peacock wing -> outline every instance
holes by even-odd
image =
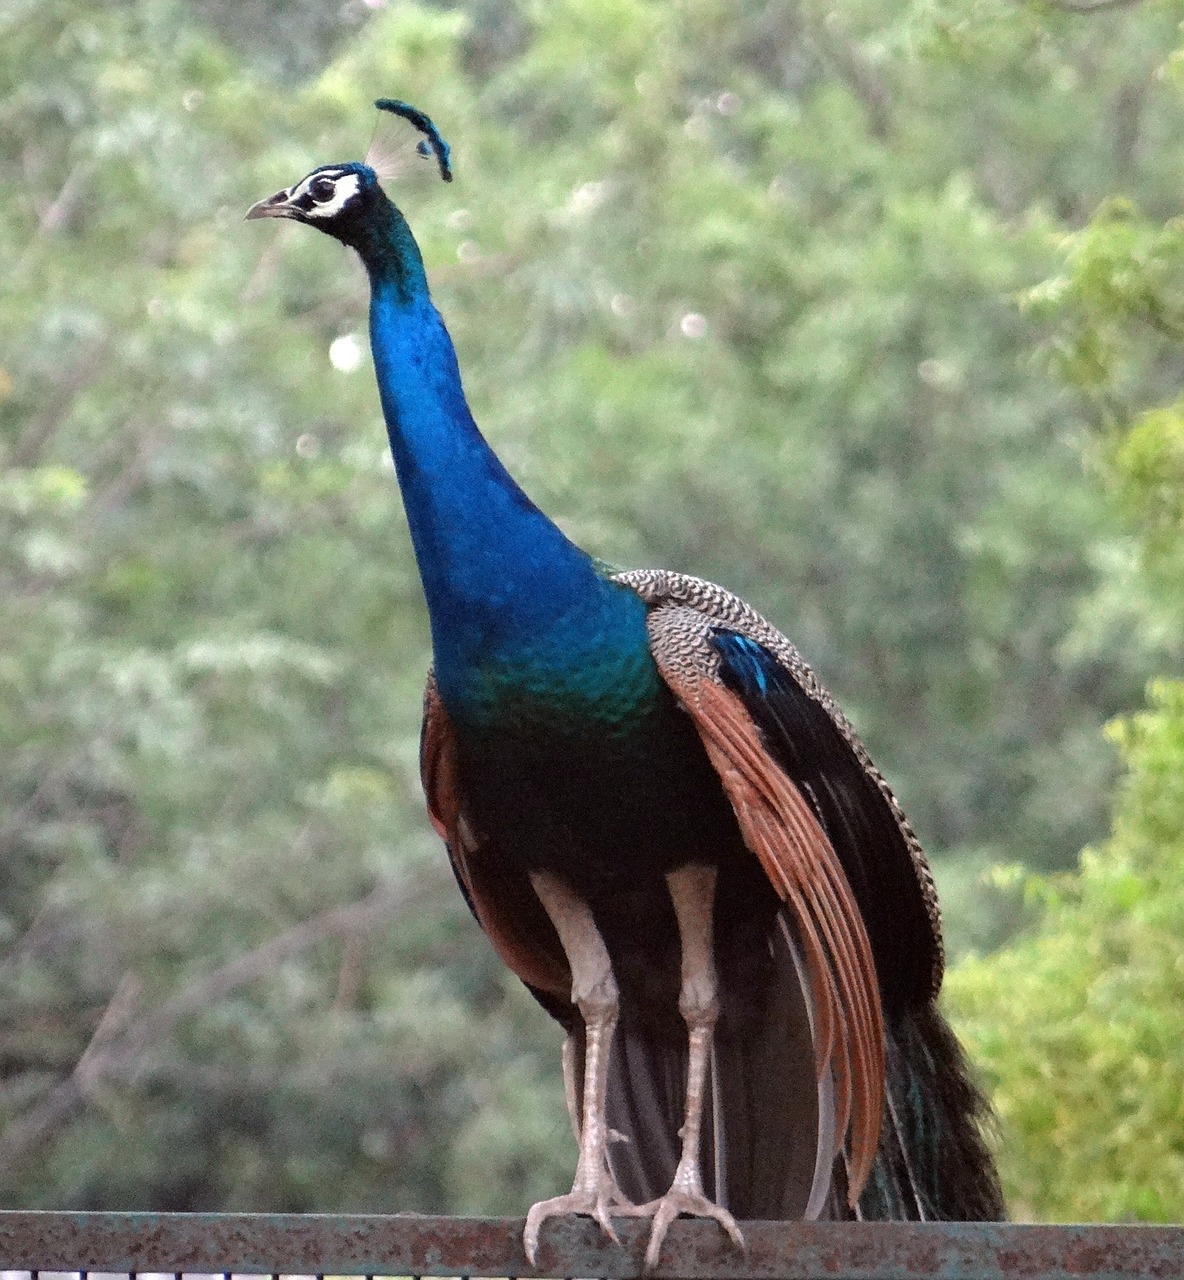
[[[851,725],[828,692],[788,639],[743,601],[714,584],[685,575],[659,570],[640,570],[618,574],[616,579],[634,588],[651,607],[652,631],[661,611],[681,606],[690,612],[693,631],[684,639],[673,626],[670,643],[686,651],[673,653],[672,670],[680,661],[737,697],[758,729],[766,752],[802,794],[835,849],[856,900],[869,938],[885,1003],[889,1008],[931,1000],[940,990],[944,965],[940,913],[933,878],[919,843],[893,793]]]
[[[656,572],[619,575],[648,601],[651,648],[664,679],[690,715],[729,796],[743,836],[783,900],[802,958],[810,995],[818,1078],[832,1077],[836,1133],[847,1152],[847,1201],[854,1207],[877,1155],[884,1102],[885,1074],[882,997],[885,970],[874,950],[867,921],[876,921],[883,881],[905,872],[902,896],[913,895],[918,935],[909,940],[928,960],[920,981],[927,997],[940,978],[940,936],[928,870],[890,794],[850,727],[787,640],[739,600],[711,584],[673,574]],[[880,942],[897,945],[882,928]]]
[[[570,1001],[571,983],[570,969],[555,931],[527,877],[515,871],[507,859],[499,857],[495,841],[475,829],[466,814],[458,767],[456,733],[435,684],[434,676],[429,672],[425,695],[420,757],[421,775],[430,820],[446,844],[452,869],[465,900],[502,961],[524,982],[552,1015],[570,1028],[576,1016]]]

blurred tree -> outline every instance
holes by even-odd
[[[1102,832],[1111,760],[1097,730],[1181,651],[1117,512],[1080,459],[1105,452],[1102,412],[1056,385],[1029,353],[1054,322],[1012,300],[1054,272],[1059,234],[1078,231],[1100,199],[1121,190],[1160,222],[1173,211],[1184,119],[1169,60],[1176,35],[1170,4],[1081,21],[1043,7],[926,5],[886,17],[881,6],[608,0],[367,6],[179,4],[174,0],[12,0],[0,15],[0,261],[0,754],[0,1195],[7,1204],[269,1209],[518,1208],[561,1182],[570,1159],[550,1026],[492,958],[451,885],[417,790],[416,735],[427,634],[367,362],[364,281],[318,240],[239,226],[241,209],[319,163],[362,154],[374,96],[392,92],[428,107],[457,148],[457,183],[402,186],[483,425],[519,478],[591,550],[625,563],[660,563],[717,578],[756,602],[801,645],[853,714],[942,868],[954,946],[995,942],[1016,925],[1018,898],[978,883],[995,860],[1056,869]],[[1167,349],[1129,372],[1158,405],[1174,371]],[[1159,444],[1138,465],[1171,466]]]
[[[964,961],[950,978],[949,991],[971,1054],[986,1071],[1003,1127],[999,1154],[1011,1211],[1019,1219],[1179,1221],[1184,1214],[1184,1116],[1180,1106],[1184,1073],[1184,981],[1181,976],[1180,945],[1184,923],[1184,682],[1164,681],[1152,686],[1149,710],[1114,724],[1127,770],[1109,841],[1083,856],[1080,873],[1036,880],[1029,887],[1043,907],[1040,925],[1032,936],[991,957]]]
[[[427,1207],[453,1201],[472,1176],[465,1134],[485,1119],[490,1063],[540,1103],[509,1156],[487,1152],[484,1167],[512,1161],[504,1204],[540,1193],[559,1176],[567,1130],[560,1097],[536,1088],[541,1018],[478,943],[422,816],[416,767],[418,708],[426,651],[419,592],[402,534],[372,389],[352,356],[358,284],[287,267],[283,242],[264,248],[237,224],[248,199],[313,161],[289,136],[316,143],[341,104],[311,92],[300,111],[255,80],[178,5],[28,4],[3,17],[3,166],[11,174],[2,231],[9,286],[0,307],[3,334],[0,629],[4,816],[0,829],[1,1182],[7,1203],[192,1207]],[[419,63],[419,96],[434,75],[451,75],[452,23],[413,13],[394,56]]]
[[[1179,942],[1184,935],[1184,680],[1153,682],[1146,709],[1109,726],[1126,765],[1108,840],[1083,855],[1079,873],[1029,879],[1028,893],[1041,907],[1039,926],[1027,937],[995,955],[962,964],[950,984],[975,1056],[987,1069],[1004,1127],[1003,1168],[1017,1215],[1072,1219],[1179,1220],[1184,1214],[1184,985]],[[1180,285],[1184,277],[1184,241],[1178,221],[1156,224],[1125,203],[1104,205],[1087,227],[1063,238],[1063,269],[1031,293],[1032,308],[1048,321],[1056,363],[1099,420],[1099,462],[1141,535],[1143,627],[1179,635],[1184,615],[1184,404],[1154,405],[1156,394],[1178,391],[1184,333]]]

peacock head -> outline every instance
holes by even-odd
[[[380,192],[377,176],[369,166],[359,163],[320,166],[291,187],[282,190],[252,206],[246,213],[246,219],[271,218],[287,218],[314,226],[341,239],[347,239],[350,226],[365,214]]]
[[[315,227],[350,245],[360,248],[379,211],[390,208],[390,203],[382,189],[375,169],[364,163],[350,162],[319,166],[294,185],[256,203],[246,213],[246,219],[287,218]],[[432,121],[422,112],[406,103],[391,99],[379,99],[375,106],[409,121],[424,135],[417,148],[420,155],[435,158],[442,178],[451,182],[450,148]]]

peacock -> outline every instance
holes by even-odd
[[[669,1225],[679,1214],[713,1218],[739,1246],[738,1219],[996,1219],[1004,1216],[1000,1186],[984,1136],[990,1112],[936,1003],[945,963],[935,886],[917,837],[849,721],[789,640],[744,602],[711,582],[664,570],[617,571],[576,546],[521,490],[478,430],[466,401],[453,344],[431,298],[422,257],[407,222],[366,163],[327,164],[248,210],[247,218],[292,218],[355,249],[370,277],[370,336],[380,398],[430,619],[433,660],[425,695],[420,765],[430,818],[445,841],[460,892],[497,953],[564,1029],[563,1080],[579,1150],[572,1190],[530,1208],[523,1243],[533,1265],[545,1220],[568,1212],[593,1216],[615,1241],[614,1216],[652,1218],[645,1265],[655,1266]],[[376,103],[420,131],[419,149],[451,181],[450,149],[428,116],[399,100]]]

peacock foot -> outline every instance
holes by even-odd
[[[625,1216],[634,1214],[638,1208],[622,1192],[605,1163],[595,1177],[583,1178],[578,1171],[571,1193],[539,1202],[532,1206],[528,1213],[523,1237],[526,1255],[533,1268],[537,1266],[536,1258],[541,1224],[549,1218],[571,1214],[591,1216],[599,1223],[605,1235],[615,1244],[621,1243],[609,1215]]]
[[[645,1216],[653,1219],[644,1262],[644,1271],[649,1274],[657,1265],[663,1240],[672,1222],[681,1215],[715,1219],[738,1248],[743,1250],[745,1246],[743,1236],[732,1214],[706,1197],[699,1188],[680,1186],[677,1178],[675,1184],[663,1197],[642,1205],[618,1210],[618,1216]]]

